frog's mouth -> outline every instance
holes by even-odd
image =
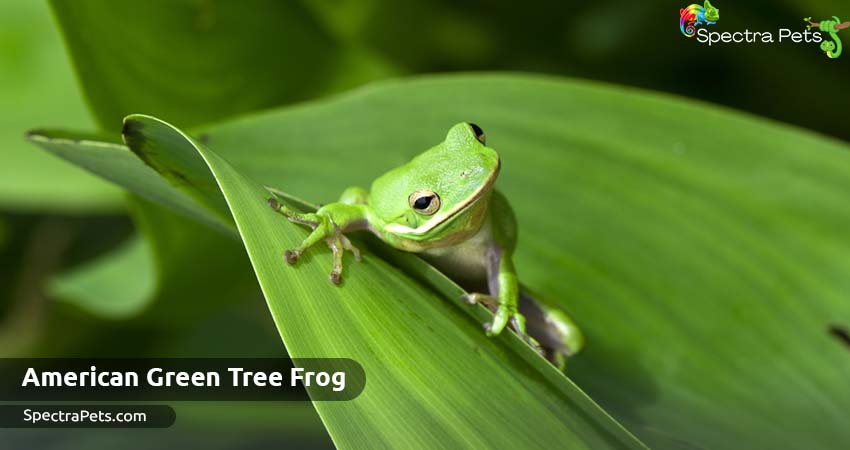
[[[415,228],[413,228],[397,223],[392,223],[386,226],[385,230],[395,234],[404,235],[414,239],[423,235],[433,230],[453,218],[461,214],[473,205],[492,189],[500,170],[500,161],[497,161],[496,169],[492,171],[487,180],[475,191],[463,201],[446,211],[441,211],[436,214],[429,220]]]

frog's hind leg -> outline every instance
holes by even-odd
[[[519,305],[520,312],[526,317],[527,333],[541,345],[545,357],[562,370],[565,368],[566,359],[580,351],[584,345],[584,338],[582,332],[569,316],[559,309],[544,304],[526,290],[522,290],[520,294]]]

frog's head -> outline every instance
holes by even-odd
[[[370,204],[372,212],[378,216],[383,225],[379,231],[388,240],[409,251],[418,251],[433,247],[449,245],[473,234],[479,229],[485,218],[493,186],[499,172],[500,164],[498,153],[485,145],[485,135],[481,128],[471,123],[459,123],[451,128],[443,142],[419,155],[406,164],[396,168],[375,180],[370,193]]]
[[[719,9],[710,4],[709,0],[706,0],[704,4],[704,13],[705,17],[708,21],[715,22],[719,21]]]

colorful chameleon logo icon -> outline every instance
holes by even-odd
[[[696,4],[692,4],[685,8],[680,9],[680,29],[683,35],[687,37],[693,37],[696,33],[696,26],[701,25],[714,25],[719,19],[719,9],[713,6],[706,0],[703,6]]]
[[[841,55],[842,49],[842,43],[837,33],[841,30],[850,27],[850,22],[842,22],[837,16],[833,16],[831,20],[822,20],[819,22],[812,22],[810,17],[804,18],[804,21],[808,22],[807,29],[818,28],[821,32],[828,33],[831,39],[822,41],[820,48],[830,58],[837,58]]]

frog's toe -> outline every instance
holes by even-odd
[[[333,284],[337,286],[341,284],[341,270],[339,271],[333,269],[329,275],[329,279]]]
[[[559,370],[563,372],[566,370],[567,361],[568,357],[564,354],[559,352],[545,351],[541,354],[548,360]]]
[[[543,350],[539,343],[526,332],[526,318],[514,307],[499,303],[498,298],[490,295],[479,293],[468,293],[463,296],[463,300],[467,303],[472,305],[477,304],[482,304],[495,314],[493,321],[482,324],[485,331],[488,336],[494,336],[500,334],[508,324],[515,331],[520,338],[531,346],[536,351],[542,355]]]
[[[526,328],[526,318],[520,313],[518,312],[510,316],[509,323],[510,327],[516,332],[518,336],[536,351],[540,356],[545,356],[545,352],[539,342],[527,333]]]
[[[361,261],[361,254],[358,248],[352,244],[350,240],[344,235],[340,235],[340,239],[342,244],[343,249],[351,251],[356,261]]]
[[[361,256],[359,251],[342,232],[336,229],[335,233],[326,240],[328,245],[332,251],[333,255],[333,268],[328,277],[334,285],[340,285],[342,280],[343,262],[343,258],[345,250],[351,251],[357,261],[361,261]]]
[[[507,309],[502,306],[499,306],[489,327],[486,331],[487,336],[494,336],[499,335],[506,326],[509,318],[509,313]]]
[[[341,283],[342,269],[342,260],[344,249],[340,233],[335,233],[335,235],[327,240],[328,244],[332,251],[333,255],[333,267],[329,275],[329,279],[333,284],[338,285]]]
[[[293,265],[296,264],[301,254],[302,253],[297,250],[286,250],[284,253],[284,258],[289,265]]]
[[[288,208],[275,198],[273,197],[267,200],[270,208],[275,211],[283,215],[291,222],[308,226],[313,229],[316,229],[322,222],[322,218],[313,213],[301,213]]]
[[[498,306],[498,298],[486,294],[478,293],[468,293],[463,295],[463,300],[470,305],[481,304],[488,308],[491,312],[496,313]]]
[[[501,333],[511,321],[516,327],[515,329],[520,336],[525,336],[525,319],[514,306],[510,306],[505,304],[498,305],[493,321],[487,331],[488,336],[495,336]]]

